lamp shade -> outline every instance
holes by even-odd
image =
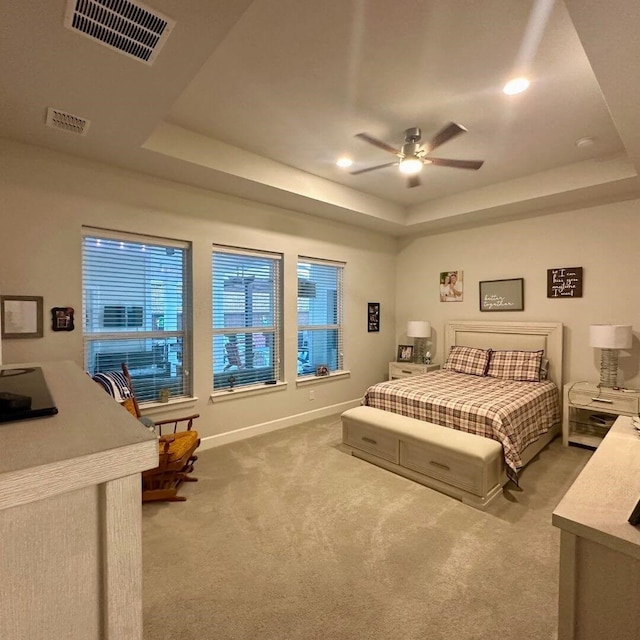
[[[590,347],[606,349],[629,349],[632,345],[632,326],[628,325],[611,325],[599,324],[590,326]]]
[[[412,320],[407,322],[407,336],[417,338],[427,338],[431,336],[431,327],[429,321],[418,321]]]

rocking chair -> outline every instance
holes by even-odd
[[[194,482],[198,479],[190,475],[197,459],[195,452],[201,441],[196,430],[192,430],[193,422],[200,414],[195,414],[178,418],[153,421],[141,414],[133,389],[133,385],[127,366],[123,363],[121,372],[101,372],[92,377],[98,383],[127,410],[158,435],[159,465],[155,468],[142,472],[142,502],[161,501],[186,501],[186,497],[178,495],[178,490],[183,482]],[[167,427],[172,433],[162,434],[163,427]]]

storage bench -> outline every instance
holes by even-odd
[[[490,439],[367,406],[358,406],[342,413],[343,448],[353,455],[454,497],[469,505],[483,509],[497,495],[507,480],[501,443]]]

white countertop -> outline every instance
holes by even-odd
[[[140,472],[158,465],[157,438],[99,387],[80,367],[69,361],[57,362],[4,365],[2,369],[38,366],[42,368],[48,387],[59,411],[57,415],[0,424],[0,508],[6,508],[58,493]]]
[[[640,560],[640,527],[629,524],[628,519],[640,497],[640,437],[633,426],[631,417],[619,416],[581,473],[553,512],[552,521],[554,525],[564,530]]]

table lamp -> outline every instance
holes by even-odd
[[[426,351],[427,338],[429,338],[431,334],[431,327],[429,321],[420,321],[410,320],[407,324],[407,336],[410,338],[414,338],[414,350],[413,359],[414,363],[424,364]]]
[[[617,387],[618,361],[618,351],[622,349],[629,349],[632,345],[632,326],[628,325],[613,325],[599,324],[590,326],[590,347],[601,348],[600,377],[599,386],[608,388]]]

